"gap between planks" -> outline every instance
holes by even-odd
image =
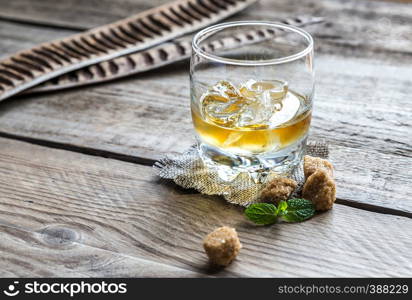
[[[90,28],[75,25],[75,24],[71,25],[65,24],[55,24],[51,22],[44,21],[40,21],[27,19],[15,17],[1,16],[0,14],[0,21],[3,22],[11,23],[21,25],[35,26],[36,27],[41,28],[58,29],[76,31],[81,32],[90,29]]]
[[[406,276],[411,273],[410,232],[412,221],[406,218],[369,212],[337,204],[333,210],[320,214],[304,223],[298,224],[281,223],[276,226],[261,227],[252,225],[243,216],[242,209],[229,204],[217,197],[208,197],[198,194],[189,194],[175,186],[161,184],[149,167],[42,147],[0,138],[2,149],[0,154],[1,182],[1,223],[10,227],[2,226],[0,248],[12,264],[4,264],[3,270],[9,274],[24,274],[28,270],[37,276],[48,276],[72,273],[126,276],[156,274],[149,265],[151,260],[172,266],[179,266],[205,275],[262,277],[309,276]],[[224,225],[237,228],[244,247],[237,260],[232,265],[218,273],[210,273],[201,244],[203,237],[217,226]],[[180,269],[166,269],[158,264],[158,270],[164,274],[170,270],[177,276],[185,270]],[[118,256],[123,254],[145,259],[137,261]],[[110,252],[103,252],[96,249],[101,248]],[[144,273],[140,272],[140,266],[144,268]]]
[[[58,149],[93,156],[112,159],[130,163],[152,166],[154,164],[155,160],[148,158],[134,156],[103,150],[86,147],[83,147],[70,144],[66,144],[45,140],[28,137],[20,136],[2,132],[0,132],[0,137],[29,143],[30,144],[42,146],[54,149]],[[337,198],[336,203],[347,206],[372,212],[412,218],[412,213],[410,212],[385,207],[371,204],[363,203],[345,199]]]

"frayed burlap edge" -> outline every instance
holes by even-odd
[[[238,205],[245,206],[259,201],[259,196],[261,191],[265,186],[265,184],[256,184],[253,180],[247,173],[242,173],[231,182],[223,181],[214,170],[208,169],[203,163],[195,146],[193,146],[182,154],[169,155],[156,162],[153,167],[158,176],[164,179],[172,180],[178,185],[184,188],[196,190],[203,194],[210,195],[221,195],[229,202]],[[305,154],[323,158],[328,158],[329,153],[328,146],[324,141],[308,141]],[[299,196],[304,182],[303,168],[302,163],[292,171],[291,177],[298,183],[298,188],[294,191],[293,196]],[[279,176],[274,173],[268,176],[267,181],[274,177]]]

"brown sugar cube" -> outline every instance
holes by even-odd
[[[262,190],[261,195],[261,200],[264,202],[273,202],[277,204],[281,201],[286,201],[294,190],[296,189],[297,185],[296,181],[292,179],[280,177],[277,177],[269,182],[266,187]]]
[[[334,169],[332,164],[328,161],[324,159],[318,157],[314,157],[306,155],[305,157],[304,155],[304,162],[303,167],[305,178],[307,178],[315,172],[320,169],[325,171],[329,174],[332,179],[333,177],[333,173]]]
[[[336,186],[334,180],[330,176],[325,170],[320,169],[316,171],[311,175],[307,179],[303,187],[302,194],[303,198],[311,200],[315,207],[315,209],[320,211],[325,210],[331,209],[336,199]]]
[[[238,254],[241,248],[242,247],[235,229],[225,226],[217,229],[207,235],[204,240],[203,245],[205,251],[208,256],[211,263],[221,266],[225,266],[229,265],[232,261]]]

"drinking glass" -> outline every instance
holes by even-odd
[[[301,162],[310,126],[314,88],[313,53],[313,40],[310,34],[297,27],[270,22],[252,21],[242,21],[219,24],[205,29],[196,34],[193,40],[190,70],[191,98],[191,110],[194,127],[197,137],[199,154],[205,164],[216,171],[223,180],[231,181],[242,172],[249,173],[256,182],[261,182],[272,172],[287,175]]]

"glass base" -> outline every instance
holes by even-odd
[[[297,142],[279,151],[257,155],[245,156],[236,155],[210,145],[203,143],[198,143],[198,150],[201,158],[207,167],[215,170],[220,178],[224,181],[231,182],[242,173],[247,173],[255,183],[264,183],[270,174],[275,174],[285,176],[290,175],[293,171],[301,162],[306,144],[307,136]]]

